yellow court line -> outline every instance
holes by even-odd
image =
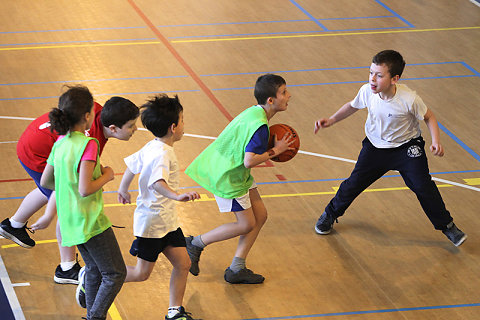
[[[314,34],[292,35],[262,36],[254,37],[221,38],[201,39],[175,40],[169,41],[172,43],[189,43],[210,42],[229,41],[252,40],[278,39],[297,38],[325,37],[340,36],[372,35],[377,34],[389,34],[404,33],[425,32],[469,30],[480,29],[480,26],[474,26],[472,27],[461,27],[443,28],[421,29],[393,30],[373,31],[355,32],[333,33],[320,33]],[[129,42],[107,43],[74,44],[68,45],[35,46],[17,47],[12,47],[0,48],[0,51],[34,50],[43,49],[54,49],[71,48],[92,47],[119,46],[149,45],[163,43],[159,41],[148,41],[146,42]]]
[[[403,33],[422,32],[445,31],[465,30],[480,29],[480,26],[476,26],[472,27],[459,27],[445,28],[423,29],[394,30],[386,31],[377,31],[355,32],[341,33],[315,34],[293,35],[269,36],[250,37],[232,38],[225,38],[203,39],[177,40],[172,40],[171,43],[186,43],[205,42],[228,41],[251,40],[279,39],[294,38],[324,37],[339,36],[371,35],[376,34],[386,34]]]
[[[111,307],[109,308],[108,312],[112,320],[122,320],[122,317],[121,317],[119,312],[115,305],[115,303],[112,303]]]
[[[25,50],[48,49],[55,49],[70,48],[91,47],[114,46],[119,46],[140,45],[144,45],[161,44],[161,41],[150,41],[148,42],[130,42],[108,43],[100,43],[82,44],[62,45],[40,46],[17,47],[12,47],[0,48],[0,51],[8,51]]]
[[[333,191],[320,192],[298,193],[281,194],[261,195],[262,198],[272,198],[295,197],[305,196],[328,195],[334,195],[338,189],[338,187],[332,187]],[[362,192],[381,192],[388,191],[409,190],[409,188],[405,186],[405,187],[378,188],[368,188]],[[194,201],[198,202],[215,201],[215,197],[210,197],[206,194],[200,194],[201,198]],[[104,207],[132,206],[136,206],[135,202],[128,204],[105,204]],[[51,240],[36,241],[37,244],[51,243],[55,243],[57,242],[56,238]],[[2,245],[1,248],[5,248],[20,247],[16,244],[11,244],[7,245]],[[436,186],[440,188],[445,187],[454,187],[454,185],[446,184],[439,184]]]
[[[55,239],[50,239],[52,240],[47,240],[35,241],[37,245],[38,244],[55,243],[57,243],[57,240]],[[20,247],[18,244],[10,244],[8,245],[2,245],[1,248],[3,249],[5,248]]]

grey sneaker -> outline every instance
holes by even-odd
[[[76,289],[76,300],[78,305],[83,308],[86,308],[86,301],[84,284],[85,280],[85,267],[82,267],[80,270],[78,275],[79,281],[78,285]]]
[[[57,266],[55,271],[54,280],[56,283],[61,284],[73,284],[78,285],[79,281],[79,278],[78,278],[81,267],[79,263],[78,264],[78,260],[73,267],[69,270],[65,271],[63,271],[60,265]]]
[[[224,277],[225,281],[226,281],[233,284],[256,284],[263,283],[265,279],[262,275],[253,273],[254,272],[247,268],[242,269],[237,272],[234,272],[228,267],[225,272]]]
[[[452,221],[447,227],[446,229],[442,231],[453,244],[458,247],[459,246],[467,239],[467,235],[459,229],[456,226]]]
[[[200,272],[199,267],[199,259],[203,249],[192,244],[193,236],[190,236],[185,238],[186,244],[186,248],[191,261],[190,273],[195,276],[198,276],[199,272]]]
[[[333,227],[333,225],[336,220],[333,216],[329,214],[324,211],[318,220],[315,226],[315,229],[316,233],[324,235],[330,233]]]
[[[4,238],[9,239],[13,241],[19,245],[25,248],[31,248],[35,246],[35,241],[32,239],[30,237],[26,231],[27,230],[32,233],[35,232],[25,226],[21,228],[13,228],[8,218],[7,218],[0,223],[0,233]]]

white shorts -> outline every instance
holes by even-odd
[[[232,199],[227,199],[214,195],[215,198],[220,212],[237,212],[245,210],[251,207],[250,197],[249,196],[249,192],[246,193],[246,194],[240,197]],[[249,190],[257,187],[257,186],[254,180],[253,183]]]

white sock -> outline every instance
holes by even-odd
[[[71,269],[76,263],[76,261],[70,261],[66,262],[61,262],[60,264],[62,271],[67,271]]]
[[[168,310],[168,315],[167,313],[168,318],[172,318],[173,317],[179,313],[179,308],[182,306],[172,306],[174,307],[169,307]]]
[[[9,220],[12,227],[15,228],[21,228],[25,226],[25,223],[21,223],[16,221],[11,218]]]

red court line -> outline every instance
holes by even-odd
[[[142,19],[154,33],[158,39],[162,42],[175,58],[182,66],[192,78],[199,86],[201,89],[209,98],[229,121],[233,120],[233,117],[229,113],[218,100],[212,92],[204,83],[200,78],[186,62],[175,49],[172,45],[161,33],[135,3],[133,0],[127,0],[133,8]]]

